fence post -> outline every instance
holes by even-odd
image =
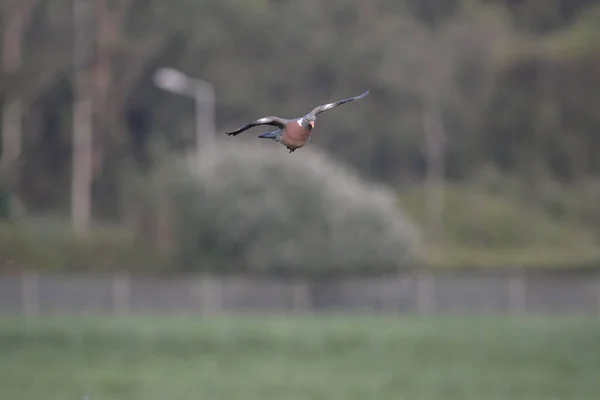
[[[524,274],[520,267],[515,269],[511,272],[509,276],[508,287],[508,294],[509,310],[511,314],[519,314],[525,311],[527,307],[526,300],[526,282]]]
[[[200,277],[199,285],[200,295],[200,300],[201,312],[204,314],[213,314],[222,311],[223,305],[223,286],[220,280],[207,275],[205,275]]]
[[[596,279],[596,290],[597,308],[598,314],[600,314],[600,275],[598,275],[598,276]]]
[[[308,281],[301,280],[297,280],[292,283],[292,305],[294,312],[306,312],[311,310],[312,306],[310,284]]]
[[[417,301],[417,312],[420,314],[431,314],[435,312],[436,305],[435,302],[435,277],[430,271],[423,271],[417,274],[416,287]]]
[[[22,309],[23,313],[27,316],[35,316],[39,314],[40,295],[39,290],[39,279],[37,274],[33,273],[24,273],[21,277],[21,295]]]
[[[113,281],[112,287],[113,301],[113,309],[115,313],[120,315],[129,314],[131,310],[131,288],[130,277],[128,273],[119,273],[114,276]]]

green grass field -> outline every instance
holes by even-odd
[[[427,318],[329,317],[290,317],[130,318],[95,318],[83,316],[27,320],[11,317],[0,317],[0,399],[5,400],[118,400],[217,400],[296,400],[305,399],[350,400],[356,399],[491,400],[503,399],[542,400],[558,399],[597,400],[600,396],[600,320],[582,317],[513,319],[485,317]]]

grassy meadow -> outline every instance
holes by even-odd
[[[155,317],[111,318],[82,316],[29,319],[0,316],[0,398],[4,400],[54,400],[77,399],[100,400],[181,400],[196,399],[291,400],[300,399],[355,400],[359,399],[488,400],[600,399],[600,320],[577,317],[494,318],[490,317],[397,318],[324,316],[320,317]]]

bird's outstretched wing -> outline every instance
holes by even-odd
[[[255,126],[264,125],[268,125],[275,126],[282,129],[285,128],[285,124],[289,121],[288,120],[281,118],[273,116],[268,116],[270,117],[265,117],[252,122],[241,127],[233,131],[226,132],[227,135],[236,135],[242,132]]]
[[[317,107],[311,111],[308,115],[315,115],[315,116],[323,112],[331,109],[343,104],[364,98],[368,95],[370,90],[366,90],[364,93],[358,96],[342,100],[332,103],[322,105]]]

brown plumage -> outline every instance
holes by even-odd
[[[286,146],[290,149],[295,149],[303,147],[310,139],[312,131],[313,124],[308,126],[307,128],[303,127],[299,121],[291,121],[286,123],[281,135],[281,143]]]

